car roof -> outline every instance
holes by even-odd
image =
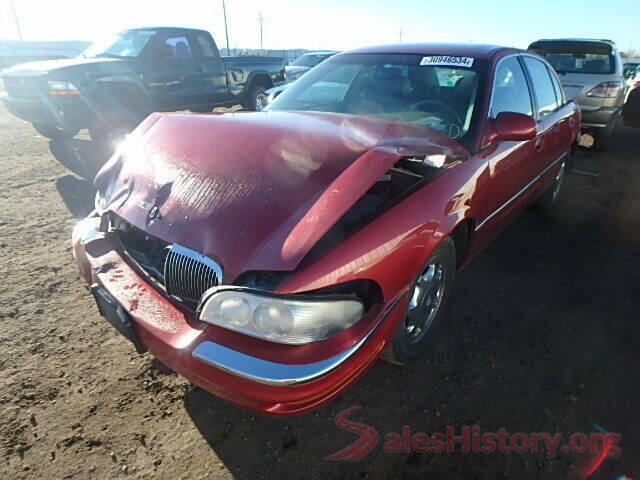
[[[186,31],[184,30],[191,31],[202,32],[206,32],[206,30],[194,28],[185,27],[171,26],[146,26],[142,27],[137,27],[129,28],[122,31],[146,30],[172,31],[181,30]]]
[[[557,38],[555,39],[539,39],[532,43],[532,44],[540,42],[560,42],[564,41],[571,42],[586,42],[590,43],[597,42],[606,43],[611,45],[615,45],[614,41],[607,39],[585,38]]]
[[[306,55],[331,55],[339,53],[339,51],[311,51],[303,54],[303,56]]]
[[[351,50],[343,53],[384,53],[407,54],[437,55],[450,56],[466,56],[481,59],[489,60],[497,53],[525,52],[523,50],[494,45],[482,44],[442,43],[406,43],[401,44],[393,44],[364,47]]]

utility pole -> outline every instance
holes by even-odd
[[[402,29],[400,26],[399,33],[399,43],[402,43]]]
[[[24,42],[23,39],[19,23],[14,4],[13,0],[10,0],[10,4],[14,18],[16,26],[20,41],[22,43]]]
[[[263,50],[263,23],[264,19],[261,12],[260,11],[258,19],[260,26],[260,49]]]
[[[227,24],[227,20],[226,9],[225,0],[222,0],[223,12],[225,28],[226,45],[227,51],[227,55],[230,55],[229,44],[228,28]]]

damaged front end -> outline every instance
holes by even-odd
[[[425,127],[373,119],[361,120],[340,114],[277,113],[225,116],[151,115],[134,134],[130,148],[111,160],[95,179],[98,192],[96,207],[100,217],[89,222],[97,234],[85,244],[79,241],[74,250],[88,281],[105,289],[129,314],[142,344],[168,365],[204,388],[249,408],[274,413],[297,413],[326,402],[356,379],[378,355],[399,315],[397,306],[407,299],[395,292],[384,292],[377,280],[343,272],[340,281],[318,281],[313,288],[293,288],[299,272],[316,263],[355,234],[469,156],[463,148],[436,131]],[[237,378],[271,387],[297,387],[291,391],[254,389],[251,384],[237,383]],[[250,146],[240,140],[253,135]]]

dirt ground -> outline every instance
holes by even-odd
[[[448,426],[480,425],[484,431],[585,433],[603,430],[621,434],[619,458],[608,458],[590,479],[609,479],[640,474],[640,205],[640,132],[619,126],[613,148],[606,155],[580,150],[557,208],[549,214],[530,209],[518,218],[480,257],[458,275],[447,321],[450,327],[444,344],[415,365],[399,368],[380,362],[343,396],[313,414],[286,419],[262,417],[233,406],[188,383],[146,355],[141,356],[102,319],[82,283],[72,260],[70,235],[73,224],[93,207],[93,190],[82,162],[93,163],[100,155],[83,136],[59,145],[37,135],[29,125],[0,110],[0,423],[1,479],[157,478],[162,479],[356,478],[421,479],[541,479],[573,477],[591,457],[563,451],[549,457],[544,453],[387,453],[380,444],[362,460],[346,462],[325,459],[358,437],[336,426],[335,415],[346,407],[361,406],[349,419],[373,426],[382,437],[407,425],[414,431],[441,432]]]

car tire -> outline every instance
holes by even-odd
[[[266,93],[266,88],[261,85],[254,85],[250,88],[248,97],[246,101],[243,105],[246,109],[253,111],[260,111],[267,105],[268,101],[268,96]]]
[[[535,207],[546,208],[550,208],[556,204],[562,187],[564,183],[567,165],[569,163],[569,159],[562,162],[553,182],[534,203]]]
[[[54,140],[58,140],[72,138],[78,133],[80,129],[71,130],[67,129],[63,129],[57,126],[52,124],[40,123],[32,123],[35,130],[41,135],[47,138]]]
[[[446,238],[429,258],[413,281],[408,305],[405,312],[405,316],[399,326],[393,339],[381,356],[387,362],[398,365],[402,365],[415,361],[426,349],[435,347],[441,339],[443,328],[443,318],[454,281],[456,266],[455,244],[451,238]]]
[[[88,128],[89,134],[94,143],[108,151],[108,153],[113,153],[117,147],[118,143],[138,125],[146,116],[129,110],[119,109],[111,109],[102,112],[92,120]]]
[[[603,128],[595,130],[593,134],[594,142],[593,149],[599,152],[604,152],[608,150],[611,144],[611,140],[615,126],[617,120],[613,119],[610,124]]]

